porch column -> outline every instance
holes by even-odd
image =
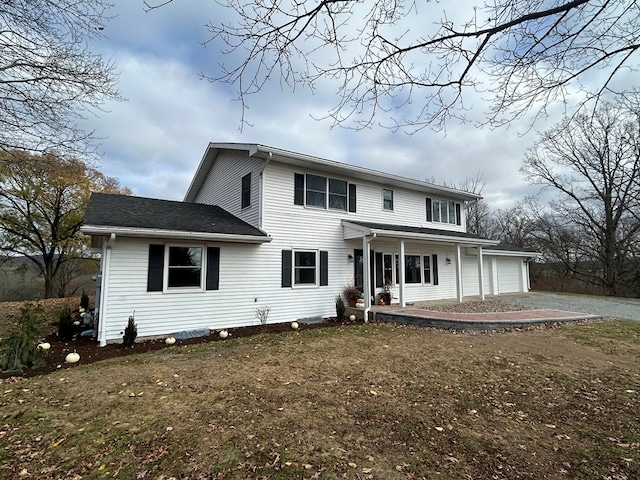
[[[367,319],[367,313],[371,306],[371,283],[370,276],[371,278],[370,263],[370,240],[368,236],[363,236],[363,289],[365,316],[365,322]]]
[[[462,265],[461,252],[461,248],[460,244],[456,244],[456,278],[457,298],[458,302],[462,303],[463,299],[463,286]]]
[[[483,253],[482,246],[479,245],[477,248],[478,260],[478,265],[479,287],[479,292],[480,300],[484,300],[485,298],[484,282],[483,267]]]
[[[405,263],[404,259],[405,255],[405,243],[402,238],[399,243],[399,277],[398,281],[399,285],[399,303],[401,308],[406,308],[405,289]]]

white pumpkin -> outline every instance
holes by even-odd
[[[296,330],[300,327],[299,326],[298,322],[295,321],[291,323],[291,328],[295,330]]]
[[[70,363],[75,363],[79,361],[80,359],[80,355],[76,352],[75,351],[73,352],[68,354],[65,358],[65,362]]]
[[[351,321],[355,321],[356,320],[356,316],[355,314],[351,314],[349,317],[350,322]]]
[[[42,342],[37,345],[37,347],[43,350],[48,350],[51,348],[51,344],[47,342]]]
[[[176,339],[175,338],[170,336],[165,339],[165,343],[168,345],[172,345],[176,343]]]
[[[226,339],[228,336],[228,332],[227,330],[223,330],[219,332],[219,337],[222,339]]]

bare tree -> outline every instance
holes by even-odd
[[[502,242],[511,245],[522,248],[538,248],[534,244],[532,234],[534,230],[534,223],[531,218],[529,213],[530,207],[535,200],[528,198],[507,209],[494,211],[491,218],[491,223],[493,231],[493,235]]]
[[[115,86],[116,79],[113,62],[104,60],[101,56],[89,50],[88,42],[102,37],[108,4],[105,0],[57,0],[17,0],[13,1],[0,1],[0,150],[8,151],[18,149],[36,152],[54,151],[60,154],[78,154],[92,151],[95,146],[91,132],[84,131],[78,124],[86,115],[99,111],[105,100],[120,98]]]
[[[535,118],[546,115],[548,106],[575,101],[569,95],[580,92],[579,103],[595,98],[611,87],[619,74],[639,68],[637,54],[640,45],[640,4],[634,0],[495,0],[485,3],[453,2],[443,13],[438,2],[403,0],[377,0],[373,2],[350,0],[253,0],[220,0],[233,14],[231,22],[213,21],[208,24],[212,43],[219,40],[225,43],[229,61],[219,65],[219,73],[205,75],[210,79],[235,85],[243,105],[243,120],[248,96],[260,91],[269,80],[278,77],[292,88],[298,85],[317,87],[321,79],[336,80],[339,100],[328,114],[334,123],[361,128],[369,127],[377,116],[390,117],[389,127],[413,131],[429,126],[435,129],[444,128],[447,119],[468,120],[469,109],[478,107],[465,100],[469,94],[480,93],[482,97],[492,99],[482,122],[499,126],[532,112]],[[143,0],[148,9],[157,8],[173,0]],[[592,71],[600,78],[595,85],[589,82]]]
[[[465,202],[465,208],[466,228],[467,232],[484,237],[492,237],[494,233],[494,229],[492,225],[491,212],[489,206],[485,200],[481,198],[474,201]],[[485,185],[482,174],[478,172],[475,177],[468,177],[461,181],[449,183],[443,183],[444,186],[476,194],[481,195]],[[436,183],[432,178],[431,183]]]
[[[538,142],[527,152],[521,170],[530,183],[541,186],[556,193],[556,199],[549,204],[549,213],[552,219],[561,219],[562,223],[570,226],[569,233],[581,241],[575,243],[573,255],[595,267],[591,274],[603,287],[604,293],[616,295],[620,284],[620,272],[628,257],[640,240],[640,95],[635,95],[613,104],[604,103],[594,115],[580,115],[562,122],[542,135]]]

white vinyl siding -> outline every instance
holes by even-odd
[[[221,151],[214,163],[196,197],[195,202],[220,206],[229,212],[254,226],[259,227],[259,217],[260,173],[264,164],[263,160],[255,158],[247,158],[246,152],[237,152]],[[242,208],[242,178],[251,172],[251,197],[249,206]]]
[[[254,314],[257,308],[269,307],[269,324],[310,318],[318,319],[335,315],[335,298],[345,286],[354,282],[354,249],[363,249],[362,239],[345,240],[341,220],[348,220],[434,228],[434,224],[425,220],[425,193],[393,186],[393,212],[381,209],[381,184],[328,172],[279,163],[275,158],[265,166],[264,160],[248,157],[246,152],[221,151],[196,197],[196,201],[217,205],[268,233],[273,241],[262,244],[203,242],[175,242],[117,237],[107,256],[111,261],[106,270],[110,274],[100,314],[106,328],[105,339],[112,342],[120,342],[129,317],[135,312],[139,338],[169,334],[184,330],[229,328],[258,324]],[[187,292],[180,294],[159,291],[147,292],[149,243],[178,244],[220,248],[219,289]],[[357,213],[339,208],[312,208],[294,204],[294,173],[308,173],[328,178],[336,178],[357,186]],[[447,265],[446,258],[454,259],[455,246],[434,242],[406,241],[405,254],[438,256],[438,285],[417,283],[405,285],[405,302],[457,298],[455,260]],[[318,285],[318,262],[315,275],[316,284],[303,288],[282,288],[282,253],[286,250],[293,252],[328,252],[328,286]],[[392,269],[399,250],[399,241],[377,237],[370,244],[373,251],[393,255]],[[465,295],[470,295],[468,287],[473,281],[477,292],[477,256],[465,260]],[[251,172],[251,205],[241,210],[242,177]],[[464,217],[461,225],[441,224],[437,228],[464,232]],[[485,268],[485,276],[494,276],[502,268],[510,268],[508,261],[501,267]],[[343,201],[342,190],[327,188],[327,195],[335,194],[336,205]],[[396,285],[392,294],[397,300],[399,292]],[[264,192],[259,190],[264,178]],[[486,281],[485,293],[490,293]],[[435,271],[432,263],[429,274]],[[378,287],[372,294],[383,290]]]

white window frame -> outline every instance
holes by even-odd
[[[421,262],[422,262],[421,268],[422,278],[422,285],[431,285],[433,282],[433,258],[432,254],[423,254]],[[425,259],[426,259],[429,265],[428,272],[429,270],[429,281],[426,280],[425,272],[426,268],[425,269],[426,264]]]
[[[327,208],[331,210],[346,211],[348,210],[348,204],[349,196],[348,198],[349,190],[349,184],[347,181],[335,178],[327,177]],[[345,194],[333,193],[331,192],[331,181],[343,183],[345,188]],[[337,208],[331,206],[331,196],[344,198],[344,208]]]
[[[319,250],[307,249],[292,249],[291,270],[292,275],[291,284],[292,288],[314,288],[319,286],[320,264]],[[314,254],[315,258],[314,263],[314,283],[296,283],[296,269],[303,268],[309,268],[307,267],[296,267],[296,253],[310,253]]]
[[[462,225],[462,218],[458,219],[457,216],[458,210],[455,205],[460,205],[460,215],[462,215],[462,203],[451,200],[445,200],[438,198],[431,198],[431,222],[436,223],[441,223],[457,225],[459,221]]]
[[[403,261],[405,266],[405,277],[403,281],[405,285],[423,285],[422,261],[423,254],[415,253],[405,253]],[[419,276],[419,282],[407,282],[407,271],[408,273],[407,264],[407,257],[418,257],[420,265],[418,266]]]
[[[204,292],[206,287],[206,266],[207,262],[206,255],[207,249],[205,245],[183,244],[178,243],[174,244],[165,244],[163,280],[163,293],[196,292]],[[201,251],[200,278],[200,286],[173,287],[169,286],[169,270],[171,268],[169,264],[170,254],[170,248],[199,248]]]
[[[394,211],[394,190],[392,189],[386,188],[382,188],[382,209],[385,211]],[[391,195],[390,202],[391,204],[390,208],[386,208],[386,203],[387,199],[385,198],[385,194],[386,192],[390,192],[390,197]]]

